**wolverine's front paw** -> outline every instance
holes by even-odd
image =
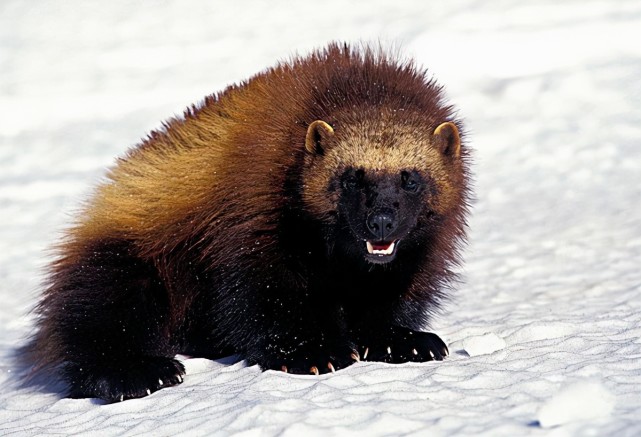
[[[328,351],[320,349],[298,349],[290,353],[273,355],[266,354],[255,361],[260,365],[263,370],[280,370],[287,373],[298,374],[314,374],[316,375],[334,372],[347,367],[361,359],[356,349],[351,347],[344,347],[339,350],[333,351]]]
[[[394,327],[386,338],[379,338],[372,340],[369,344],[365,343],[359,348],[362,359],[366,361],[379,361],[392,363],[415,362],[420,362],[436,360],[440,361],[449,354],[447,346],[436,334],[411,330],[406,328]]]
[[[124,360],[116,363],[111,362],[86,364],[82,365],[74,363],[67,363],[64,370],[65,377],[71,386],[69,396],[73,398],[81,398],[94,397],[103,399],[109,402],[121,401],[134,398],[144,397],[160,389],[182,383],[185,372],[184,367],[180,362],[174,359],[165,357],[141,357]]]
[[[308,354],[290,357],[284,361],[284,365],[281,365],[280,370],[287,373],[300,374],[313,374],[317,375],[327,373],[333,373],[336,371],[347,367],[359,360],[358,352],[354,350],[349,352],[349,356],[331,354],[322,352],[318,352],[312,355]]]

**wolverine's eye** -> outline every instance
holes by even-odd
[[[420,181],[419,177],[414,172],[410,172],[404,171],[401,174],[401,187],[405,190],[409,192],[417,192],[420,187]]]
[[[355,171],[350,171],[346,173],[343,179],[342,185],[345,190],[350,191],[355,191],[361,188],[364,174],[363,170],[357,170]]]
[[[351,177],[349,178],[348,178],[343,181],[343,185],[344,189],[351,191],[358,189],[358,182],[355,177]]]

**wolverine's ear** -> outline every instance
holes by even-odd
[[[334,130],[329,124],[321,120],[316,120],[309,125],[307,132],[305,145],[306,151],[312,154],[322,154],[327,147],[330,140],[334,135]]]
[[[444,122],[437,127],[434,132],[434,136],[437,137],[438,143],[441,150],[446,156],[450,156],[456,158],[460,157],[461,147],[460,135],[458,129],[454,123],[448,122]]]

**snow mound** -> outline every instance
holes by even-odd
[[[462,341],[463,350],[471,357],[489,354],[505,348],[506,344],[505,340],[494,333],[491,332],[481,335],[470,337]]]
[[[601,383],[594,381],[579,381],[565,387],[542,406],[538,414],[538,421],[541,427],[546,428],[561,425],[572,422],[592,420],[600,418],[606,418],[610,416],[615,406],[615,398]]]

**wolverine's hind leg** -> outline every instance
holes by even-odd
[[[173,358],[178,349],[169,329],[169,301],[167,291],[154,266],[132,255],[128,243],[120,241],[103,241],[85,246],[61,259],[55,266],[50,286],[40,306],[41,318],[35,343],[36,353],[44,364],[60,364],[64,378],[70,384],[70,397],[96,397],[111,401],[141,397],[159,389],[182,382],[183,366]]]

